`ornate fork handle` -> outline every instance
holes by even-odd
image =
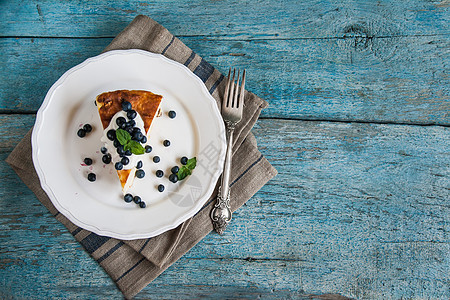
[[[231,220],[232,214],[230,209],[229,198],[229,192],[225,198],[221,194],[221,187],[219,187],[219,193],[217,197],[216,203],[211,213],[211,218],[213,223],[214,229],[216,232],[222,235],[226,229],[227,225]]]
[[[225,230],[227,225],[231,220],[232,214],[230,207],[230,196],[229,183],[231,168],[232,149],[233,139],[233,134],[235,127],[237,123],[235,122],[226,121],[227,149],[225,160],[224,170],[222,176],[221,185],[219,188],[215,206],[211,212],[211,217],[215,231],[222,235]]]

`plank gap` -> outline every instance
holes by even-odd
[[[273,261],[292,262],[304,262],[309,261],[305,259],[295,258],[267,258],[247,257],[243,258],[239,257],[215,257],[217,258],[211,257],[186,257],[188,256],[184,257],[191,260],[199,260],[206,261],[204,260],[217,261],[237,261],[258,262],[269,262]]]
[[[178,38],[196,38],[217,40],[230,41],[230,40],[237,41],[268,41],[275,40],[284,41],[307,40],[340,40],[362,38],[379,39],[402,38],[432,37],[442,37],[449,36],[450,33],[443,33],[439,34],[415,34],[411,35],[405,34],[372,36],[368,37],[364,35],[341,36],[317,37],[291,37],[293,38],[279,37],[276,35],[270,35],[260,37],[248,38],[238,38],[242,35],[225,35],[227,34],[219,35],[174,35]],[[0,38],[11,39],[51,39],[112,39],[117,37],[113,35],[109,36],[54,36],[32,35],[21,35],[17,36],[9,35],[0,35]]]
[[[343,123],[369,124],[373,124],[394,125],[417,126],[428,127],[432,126],[441,127],[450,127],[450,124],[445,123],[443,124],[439,124],[432,122],[427,123],[411,122],[384,121],[362,120],[356,119],[354,120],[350,119],[346,120],[342,119],[327,119],[305,118],[298,118],[292,117],[294,118],[280,117],[274,117],[260,116],[259,119],[262,120],[281,120],[294,121],[317,122]]]

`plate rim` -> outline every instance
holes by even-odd
[[[67,79],[72,74],[92,63],[102,60],[110,56],[119,55],[132,55],[137,54],[163,60],[167,63],[172,64],[185,72],[187,76],[199,83],[200,88],[205,97],[209,98],[211,109],[217,119],[222,120],[221,114],[215,100],[209,92],[204,82],[189,69],[184,65],[168,58],[163,55],[140,49],[126,49],[124,50],[111,50],[86,59],[68,70],[50,87],[36,115],[36,119],[32,131],[31,141],[32,147],[32,160],[42,188],[45,192],[56,209],[77,226],[93,232],[100,235],[125,240],[130,240],[154,237],[169,230],[175,228],[188,219],[198,213],[205,203],[211,196],[215,188],[216,184],[210,184],[205,192],[196,205],[169,224],[151,232],[147,233],[140,233],[124,234],[103,229],[91,224],[87,224],[76,217],[67,209],[61,205],[46,179],[45,174],[41,166],[39,159],[38,137],[41,126],[44,121],[43,114],[49,106],[55,92]],[[217,122],[220,128],[219,139],[221,143],[220,147],[220,152],[216,170],[211,177],[211,182],[217,183],[218,180],[223,170],[223,164],[225,159],[226,145],[225,126],[223,122]]]

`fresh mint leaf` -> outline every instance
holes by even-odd
[[[186,178],[189,175],[191,175],[192,171],[188,168],[186,166],[182,166],[177,173],[178,180],[182,180]]]
[[[127,150],[125,148],[129,148],[133,154],[138,155],[144,154],[145,152],[145,150],[143,146],[138,142],[134,140],[130,140],[126,146],[124,147],[125,151]]]
[[[126,131],[122,129],[117,129],[116,132],[116,136],[120,144],[124,146],[128,144],[128,143],[131,139],[131,135]]]
[[[196,157],[194,157],[189,159],[188,160],[186,166],[188,169],[193,170],[196,166]]]
[[[145,153],[145,149],[144,148],[140,143],[136,141],[131,139],[131,135],[126,131],[122,129],[117,129],[116,131],[116,135],[117,139],[121,145],[123,145],[125,151],[130,150],[133,154],[140,155]]]
[[[196,167],[196,157],[192,157],[194,158],[188,159],[186,165],[182,166],[177,173],[178,180],[182,180],[186,178],[188,176],[192,174],[192,170]]]

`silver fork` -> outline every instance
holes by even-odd
[[[231,69],[230,67],[227,79],[227,83],[222,104],[222,116],[226,125],[227,149],[222,177],[215,205],[211,212],[211,217],[215,231],[220,234],[224,232],[228,223],[231,221],[232,213],[230,209],[230,193],[229,184],[231,167],[233,136],[234,130],[236,126],[241,120],[243,112],[244,102],[245,76],[245,70],[243,70],[241,84],[239,91],[239,69],[235,80],[235,68],[233,71],[233,76],[230,81]]]

